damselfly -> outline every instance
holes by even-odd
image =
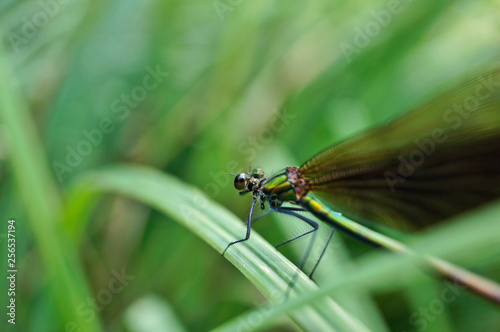
[[[287,243],[317,230],[319,226],[317,222],[297,212],[306,211],[333,227],[329,242],[336,228],[376,247],[381,247],[395,251],[403,251],[398,243],[389,241],[379,233],[343,217],[337,212],[361,222],[368,221],[410,230],[418,229],[444,220],[492,201],[500,197],[500,70],[495,70],[480,76],[434,99],[415,110],[389,123],[370,129],[331,146],[316,155],[299,167],[287,167],[267,178],[261,169],[235,175],[234,186],[242,194],[252,193],[253,198],[247,222],[247,230],[245,238],[229,243],[224,252],[232,245],[248,240],[250,236],[255,205],[260,201],[260,208],[265,209],[266,201],[272,211],[297,217],[311,226],[310,230],[283,243]],[[500,302],[500,293],[492,295],[490,289],[481,291],[485,295]],[[447,271],[444,275],[453,278],[453,272]],[[311,275],[318,265],[321,256],[312,270]],[[299,207],[285,206],[287,202]],[[443,270],[438,261],[436,268]]]

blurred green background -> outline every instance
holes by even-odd
[[[203,191],[208,197],[245,221],[250,202],[249,197],[239,197],[232,186],[232,174],[261,166],[268,174],[290,165],[299,165],[318,151],[349,134],[401,114],[448,87],[458,79],[496,63],[500,54],[500,1],[295,1],[244,0],[132,1],[3,0],[0,4],[0,28],[3,45],[0,56],[0,135],[0,237],[2,271],[7,270],[7,219],[16,219],[17,308],[15,326],[10,325],[2,312],[1,331],[149,331],[208,331],[266,301],[264,296],[231,264],[201,238],[153,206],[114,193],[88,200],[75,192],[75,182],[91,179],[96,169],[116,163],[142,164],[169,174]],[[443,289],[447,285],[430,279],[411,288],[386,289],[366,296],[371,318],[364,321],[373,329],[401,331],[500,331],[500,313],[494,305],[465,292],[434,315],[417,322],[412,314],[428,308],[436,292],[426,293],[427,288]],[[269,216],[254,227],[273,245],[290,236],[284,225]],[[368,251],[366,246],[337,235],[333,248],[347,261]],[[476,272],[500,281],[499,260],[479,261]],[[272,331],[301,331],[301,326],[286,317],[267,330]],[[343,271],[323,263],[318,282]],[[1,308],[8,304],[6,278],[0,278]],[[294,244],[282,250],[295,263]],[[243,221],[234,234],[244,235]],[[88,298],[100,298],[95,307]]]

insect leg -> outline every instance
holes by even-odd
[[[318,223],[299,214],[295,212],[297,208],[287,208],[283,207],[277,208],[272,208],[272,210],[279,213],[282,213],[296,217],[302,220],[314,228],[306,232],[293,238],[278,245],[276,247],[290,242],[301,237],[310,233],[313,233],[313,236],[309,242],[300,263],[297,267],[302,270],[312,249],[313,244],[316,237],[316,232],[319,227]],[[285,294],[285,298],[288,298],[289,294],[295,283],[299,275],[298,272],[292,276]]]
[[[280,207],[278,208],[272,208],[272,210],[278,213],[281,213],[293,216],[298,218],[304,221],[312,227],[313,229],[292,238],[275,246],[277,248],[283,245],[291,242],[297,239],[306,235],[314,232],[318,229],[319,225],[318,223],[295,212],[296,211],[305,211],[305,210],[301,208],[285,207]]]
[[[326,243],[327,244],[325,244],[320,256],[310,274],[309,273],[309,278],[312,279],[313,274],[315,271],[320,262],[326,251],[326,249],[330,242],[335,232],[335,228],[332,228],[332,230]]]
[[[257,201],[257,197],[254,197],[251,205],[248,217],[247,224],[247,230],[245,238],[235,241],[229,243],[222,253],[222,255],[223,257],[225,253],[229,247],[237,243],[243,242],[249,239],[251,230],[252,220],[254,208]]]

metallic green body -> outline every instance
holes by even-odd
[[[274,207],[278,207],[287,202],[295,204],[300,206],[320,220],[358,239],[376,246],[382,246],[380,241],[385,241],[384,246],[398,252],[403,250],[401,246],[395,242],[389,244],[386,239],[382,240],[381,235],[360,224],[354,222],[344,217],[339,213],[334,211],[314,197],[311,193],[307,193],[298,200],[296,188],[289,179],[289,168],[285,168],[268,179],[265,179],[260,185],[260,190],[262,194],[261,200],[267,200]]]
[[[287,168],[285,168],[267,180],[262,184],[261,191],[265,196],[267,200],[280,206],[283,202],[288,202],[297,203],[297,198],[294,189],[286,174]]]

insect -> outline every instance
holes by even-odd
[[[423,228],[492,201],[500,197],[500,70],[494,70],[473,79],[431,100],[415,110],[391,122],[367,130],[331,146],[318,153],[299,167],[287,167],[268,178],[261,169],[236,174],[233,185],[242,195],[250,193],[253,198],[247,222],[247,230],[245,238],[229,243],[224,252],[232,245],[248,240],[250,236],[255,205],[259,203],[262,210],[267,203],[272,211],[297,217],[311,226],[310,230],[283,243],[287,243],[318,230],[318,221],[306,217],[297,212],[305,211],[333,227],[329,242],[336,229],[377,247],[388,247],[379,238],[379,234],[362,225],[343,218],[339,213],[361,222],[374,222],[410,231]],[[325,250],[311,272],[311,277]]]

